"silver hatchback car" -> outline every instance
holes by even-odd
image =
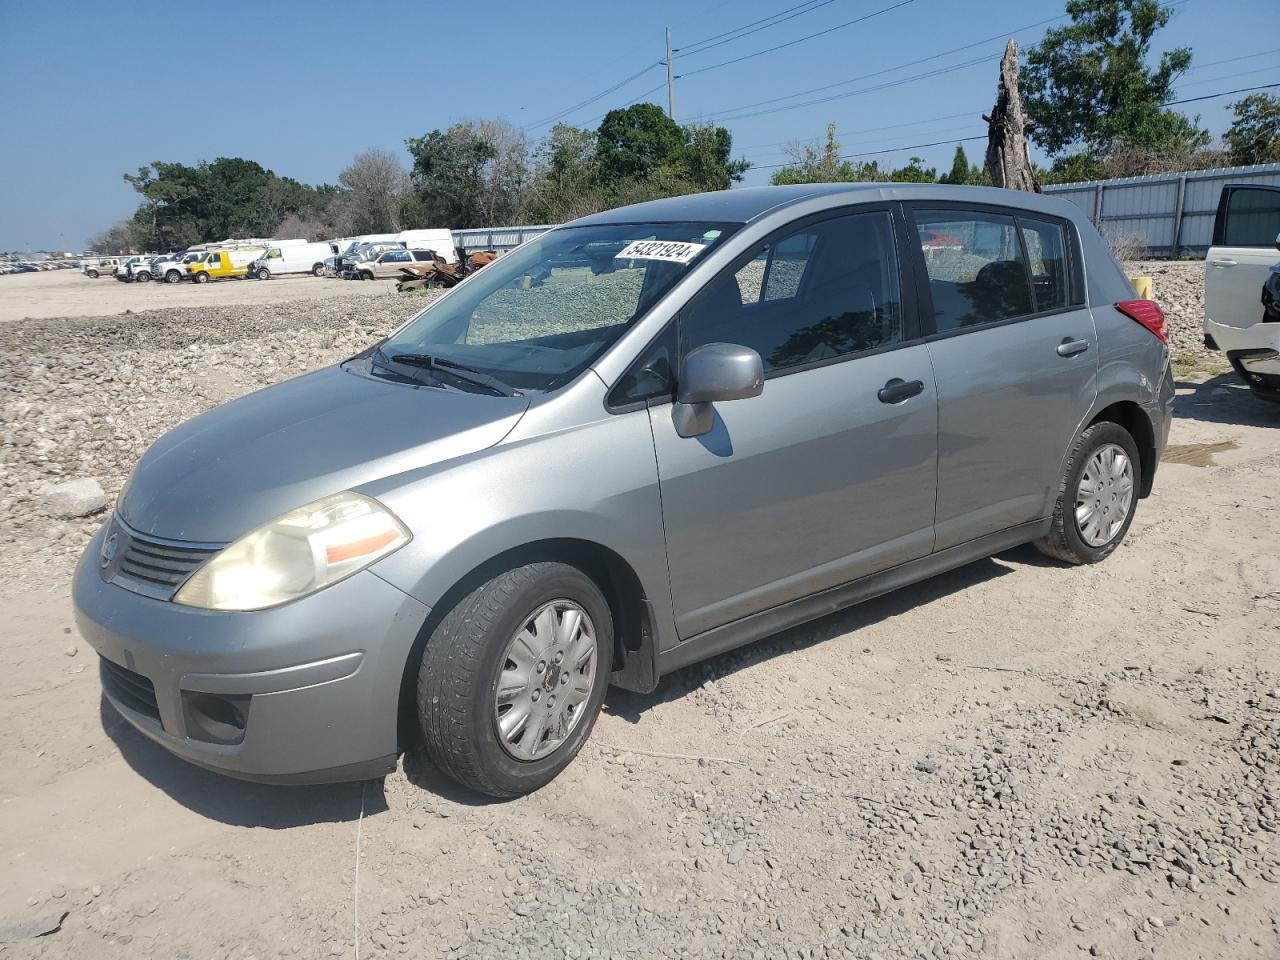
[[[840,608],[1029,541],[1065,563],[1098,562],[1119,545],[1152,481],[1169,429],[1173,392],[1163,313],[1134,290],[1078,207],[1045,197],[983,188],[869,184],[744,189],[658,201],[590,216],[546,233],[476,273],[367,352],[208,411],[160,438],[144,456],[76,572],[74,598],[80,631],[100,655],[105,696],[142,733],[189,761],[239,777],[290,782],[357,779],[386,774],[413,739],[457,780],[491,796],[521,795],[548,782],[571,761],[590,733],[609,684],[644,693],[671,671]]]

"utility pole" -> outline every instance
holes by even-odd
[[[669,116],[674,122],[674,79],[672,53],[671,30],[668,26],[666,29],[666,56],[667,76],[668,98],[669,103],[668,108]]]

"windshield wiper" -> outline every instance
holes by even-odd
[[[508,397],[523,396],[520,392],[497,378],[453,361],[427,354],[407,353],[387,354],[379,348],[378,353],[392,362],[443,373],[468,382],[491,389],[500,395]]]

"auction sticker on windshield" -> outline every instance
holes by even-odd
[[[615,259],[634,259],[657,260],[684,264],[688,263],[706,248],[707,244],[650,240],[638,240],[632,242],[615,256]]]

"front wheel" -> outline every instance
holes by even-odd
[[[149,282],[152,278],[150,272],[144,271],[137,274],[135,278],[138,282]]]
[[[263,267],[257,271],[257,279],[266,281],[271,278],[271,273],[267,268]]]
[[[200,284],[207,283],[209,279],[209,275],[205,272],[197,272],[193,278],[196,283]]]
[[[444,617],[427,640],[418,679],[417,698],[419,719],[428,756],[446,773],[476,791],[494,797],[512,797],[531,792],[550,782],[572,761],[591,732],[602,703],[611,666],[613,628],[609,605],[594,581],[577,568],[558,562],[537,562],[502,573],[470,592]]]
[[[164,280],[166,283],[173,284],[180,282],[181,278],[181,273],[177,270],[168,270],[164,276]]]
[[[1141,481],[1141,463],[1135,442],[1127,430],[1115,423],[1104,421],[1089,426],[1076,439],[1067,458],[1049,533],[1034,544],[1045,555],[1073,564],[1095,563],[1110,555],[1123,540],[1132,522]]]
[[[323,276],[324,270],[323,264],[316,263],[313,267],[311,272],[313,276],[318,278]]]
[[[359,275],[360,279],[364,281],[370,281],[374,279],[373,273],[369,271],[361,271]]]

